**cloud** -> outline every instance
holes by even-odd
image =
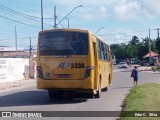
[[[88,19],[104,19],[108,17],[108,12],[106,7],[104,6],[102,6],[96,9],[88,9],[88,12],[86,14],[82,15],[83,18]],[[85,12],[85,11],[84,10],[84,12]]]
[[[134,19],[138,19],[139,17],[143,17],[152,18],[158,15],[160,15],[160,10],[159,8],[160,4],[159,0],[140,0],[142,1],[136,0],[106,0],[102,2],[101,2],[97,0],[53,0],[46,0],[45,3],[52,3],[52,4],[57,6],[57,10],[62,11],[64,12],[58,14],[61,16],[64,16],[66,11],[70,11],[73,8],[80,5],[83,5],[83,7],[77,11],[82,15],[78,17],[81,17],[87,19],[98,19],[98,18],[102,19],[110,17],[112,20],[112,18],[116,18],[119,20],[124,21]],[[58,9],[63,8],[60,10]]]
[[[138,33],[134,30],[132,30],[121,28],[117,28],[117,30],[113,29],[111,30],[113,34],[114,35],[109,35],[105,38],[108,38],[112,44],[118,43],[118,44],[122,43],[126,43],[126,44],[131,40],[134,35],[135,37],[135,35],[139,37],[140,36],[141,39],[141,36],[140,35],[142,35]],[[119,31],[123,31],[124,32],[119,32]]]
[[[111,4],[115,1],[117,0],[106,0],[102,2],[95,0],[53,0],[55,1],[51,0],[47,0],[50,2],[54,2],[58,4],[62,4],[68,6],[79,5],[83,4],[81,5],[89,5],[94,6],[97,5],[95,6],[104,5],[106,6],[107,4],[107,6]]]
[[[122,44],[120,43],[128,43],[128,41],[132,38],[130,36],[124,35],[115,35],[114,38],[115,42],[114,40],[114,43]]]
[[[154,17],[158,15],[160,15],[160,9],[159,8],[160,4],[159,0],[145,0],[143,3],[143,7],[142,5],[145,15],[148,17]]]
[[[109,15],[109,7],[117,0],[107,0],[102,2],[95,0],[58,0],[52,1],[54,0],[48,0],[48,2],[50,2],[51,4],[51,2],[56,4],[56,5],[60,7],[60,6],[64,8],[60,10],[65,12],[64,13],[71,10],[75,7],[81,5],[83,5],[83,7],[78,9],[79,14],[78,15],[79,18],[91,20],[92,19],[104,19],[108,17]],[[73,14],[78,12],[74,12],[71,14],[76,16],[76,14]],[[64,16],[65,14],[63,15],[63,13],[58,15],[62,16],[61,15]],[[65,11],[63,10],[65,7]]]
[[[116,15],[119,20],[126,20],[135,18],[140,12],[141,8],[140,2],[139,4],[138,1],[134,0],[135,1],[131,0],[126,1],[128,0],[121,0],[116,3],[114,8],[115,12]]]

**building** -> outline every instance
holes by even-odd
[[[24,48],[20,47],[17,48],[17,50],[17,52],[15,47],[12,47],[0,46],[0,58],[28,58],[32,55],[37,53],[36,52],[26,51]]]
[[[0,47],[0,83],[4,82],[20,80],[20,79],[35,78],[36,78],[36,52],[26,51],[23,49],[18,48],[17,52],[14,47]]]

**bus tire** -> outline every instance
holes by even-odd
[[[56,97],[55,92],[52,90],[48,90],[49,99],[50,97],[51,99]]]
[[[87,96],[89,98],[95,98],[95,95],[92,93],[88,93]]]
[[[63,92],[62,91],[58,91],[48,90],[49,99],[50,97],[51,99],[54,98],[62,98],[63,96]]]
[[[100,98],[101,92],[101,85],[99,80],[98,90],[96,94],[95,93],[95,98]]]
[[[56,94],[56,98],[63,98],[63,91],[57,91]]]
[[[108,86],[104,88],[103,87],[103,91],[108,91]]]

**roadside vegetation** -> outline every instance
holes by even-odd
[[[147,54],[149,49],[149,40],[148,36],[147,38],[142,38],[142,40],[140,40],[137,36],[133,36],[129,42],[128,43],[114,44],[111,45],[111,50],[112,48],[113,53],[116,57],[117,62],[120,62],[121,60],[125,60],[133,58],[137,58],[135,59],[145,62],[147,60],[148,62],[148,59],[144,59],[143,56]],[[151,42],[151,49],[152,51],[157,53],[160,54],[160,38],[156,38],[158,39],[152,39]]]
[[[136,86],[132,88],[130,92],[127,96],[124,101],[124,109],[123,107],[124,114],[121,114],[120,120],[157,120],[160,118],[156,117],[134,117],[134,116],[136,112],[143,111],[160,111],[160,84],[152,83],[147,83],[145,84]],[[126,116],[132,116],[130,117],[121,117],[125,115]],[[132,111],[131,115],[130,112],[125,112],[127,111]],[[133,112],[134,114],[132,114]]]
[[[155,71],[160,71],[160,66],[156,66],[152,67],[152,70]]]

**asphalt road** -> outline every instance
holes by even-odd
[[[1,93],[0,96],[0,111],[121,111],[122,107],[122,102],[129,91],[133,86],[133,81],[131,77],[130,76],[130,70],[124,69],[120,69],[122,70],[116,70],[113,74],[113,82],[108,91],[106,92],[102,92],[101,98],[99,99],[93,99],[82,97],[84,98],[77,98],[71,99],[69,95],[67,97],[67,95],[62,99],[49,99],[47,91],[43,90],[37,90],[35,86],[26,87],[21,89],[14,90]],[[139,83],[140,84],[151,82],[156,82],[160,83],[160,74],[155,74],[148,72],[140,72]],[[77,118],[71,117],[58,117],[50,118],[48,116],[47,120],[49,119],[56,120],[72,120],[70,119],[76,120],[74,119],[79,120],[83,119],[85,120],[89,120],[92,118],[88,117],[75,117]],[[94,120],[114,120],[118,117],[109,117],[105,118],[103,117],[97,118],[99,117],[95,117],[91,119]],[[17,120],[17,118],[12,118],[12,120]],[[47,119],[45,118],[38,118],[38,120],[41,119]],[[36,118],[31,118],[34,119]]]

